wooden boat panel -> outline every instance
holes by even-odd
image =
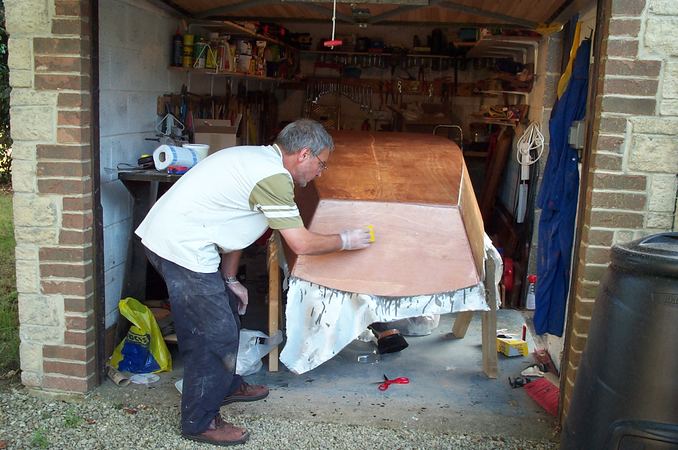
[[[438,136],[411,133],[365,132],[353,132],[342,131],[333,133],[336,148],[329,160],[327,172],[313,182],[321,199],[327,198],[349,200],[373,200],[406,203],[426,203],[450,205],[457,205],[458,200],[463,157],[457,146],[451,141]]]
[[[399,297],[447,292],[474,285],[479,282],[470,246],[466,237],[459,209],[455,207],[447,207],[398,203],[333,200],[320,200],[309,227],[312,232],[331,233],[356,225],[374,225],[376,240],[368,249],[312,256],[306,255],[299,256],[294,267],[294,275],[305,280],[343,291],[366,293],[374,295]]]

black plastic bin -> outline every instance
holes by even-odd
[[[578,371],[568,414],[561,437],[561,449],[606,450],[659,450],[678,449],[678,233],[662,233],[612,247],[611,263],[601,283],[597,300],[593,311],[588,340]]]

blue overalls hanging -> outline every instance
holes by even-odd
[[[549,123],[550,139],[549,152],[537,206],[542,209],[539,225],[537,268],[538,281],[536,289],[536,308],[534,318],[535,330],[537,334],[547,333],[558,336],[562,336],[571,272],[571,260],[579,187],[578,158],[577,152],[568,143],[569,129],[573,122],[584,118],[586,110],[588,87],[588,74],[591,44],[590,39],[584,39],[577,50],[569,83],[554,105]]]

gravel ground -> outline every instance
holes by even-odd
[[[46,400],[30,395],[19,386],[0,388],[0,449],[52,448],[57,449],[178,449],[217,448],[182,439],[179,434],[179,406],[169,408],[138,404],[116,404],[91,395],[77,401]],[[249,443],[235,448],[250,449],[447,449],[557,449],[557,444],[553,442],[460,434],[431,433],[407,429],[391,429],[368,426],[358,426],[275,419],[253,415],[229,416],[225,407],[221,412],[226,420],[241,426],[246,426],[250,432]]]

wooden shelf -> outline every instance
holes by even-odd
[[[480,90],[474,92],[481,94],[502,95],[506,94],[511,95],[519,95],[528,96],[531,92],[515,91],[493,90]]]
[[[494,119],[479,117],[472,116],[471,123],[481,123],[497,125],[502,125],[511,127],[515,127],[521,122],[517,121],[513,121],[497,119]]]
[[[293,81],[280,78],[275,78],[255,75],[237,72],[223,71],[217,71],[214,69],[202,69],[171,66],[170,65],[169,70],[177,72],[186,72],[186,73],[203,75],[216,76],[251,79],[260,81],[283,82]]]
[[[247,27],[236,22],[225,20],[221,21],[215,20],[206,20],[202,21],[198,20],[190,22],[189,26],[199,26],[205,28],[216,28],[225,33],[235,36],[243,36],[266,41],[275,44],[287,47],[295,50],[299,50],[297,48],[276,38],[258,33]]]

